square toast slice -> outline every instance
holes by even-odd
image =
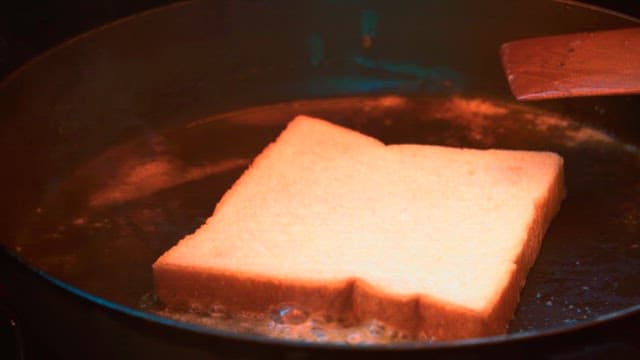
[[[298,115],[274,142],[267,146],[217,204],[213,214],[200,228],[163,254],[153,265],[155,291],[160,300],[169,306],[181,308],[223,306],[233,311],[264,312],[283,304],[293,304],[310,312],[336,316],[348,316],[358,321],[376,319],[413,336],[444,340],[503,334],[512,317],[528,272],[537,257],[543,236],[564,197],[563,159],[554,153],[544,152],[497,150],[479,150],[426,145],[386,145],[373,138],[320,119]]]

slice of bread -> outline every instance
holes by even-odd
[[[377,319],[410,334],[438,339],[455,339],[504,333],[513,314],[526,276],[538,253],[543,235],[559,207],[564,195],[562,158],[554,153],[498,150],[477,150],[424,145],[385,145],[375,139],[319,119],[300,116],[291,122],[274,143],[268,146],[222,198],[205,224],[161,256],[153,266],[156,294],[163,303],[176,307],[222,305],[234,311],[262,312],[283,304],[294,304],[308,311],[337,316],[352,316],[357,320]]]

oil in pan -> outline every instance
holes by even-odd
[[[321,99],[282,103],[219,114],[185,125],[152,132],[113,147],[80,167],[59,187],[51,191],[32,216],[31,223],[13,245],[16,251],[49,274],[90,293],[118,303],[180,321],[217,329],[308,341],[351,343],[381,343],[431,340],[410,338],[378,322],[356,323],[350,320],[320,317],[286,304],[266,314],[231,314],[221,308],[203,309],[167,309],[153,297],[151,263],[163,252],[200,225],[210,214],[212,207],[261,149],[279,133],[288,121],[299,114],[321,117],[373,136],[387,143],[417,143],[464,147],[554,151],[565,157],[567,197],[559,213],[546,234],[538,260],[530,272],[515,316],[509,328],[509,333],[569,326],[640,303],[640,294],[632,290],[640,281],[636,269],[640,268],[640,153],[635,146],[626,144],[605,132],[565,117],[527,106],[484,99],[426,96],[418,97],[377,96]]]

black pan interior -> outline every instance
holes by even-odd
[[[172,5],[93,32],[32,62],[10,77],[0,89],[0,113],[5,120],[1,153],[7,168],[3,213],[4,246],[23,261],[93,300],[157,322],[159,306],[153,299],[150,266],[157,256],[208,218],[215,203],[251,160],[297,113],[319,116],[377,137],[388,143],[425,143],[482,148],[490,147],[557,151],[566,157],[568,197],[545,239],[541,254],[529,277],[509,335],[514,338],[582,326],[608,315],[639,311],[640,297],[640,157],[637,146],[640,140],[636,116],[640,108],[637,97],[564,100],[525,106],[512,102],[496,56],[499,43],[527,36],[628,26],[635,22],[591,9],[551,2],[524,1],[504,6],[504,2],[407,2],[400,5],[371,1],[341,3],[316,1],[304,5],[252,2],[192,2]],[[372,47],[362,46],[362,35],[374,26]],[[197,327],[198,331],[221,334],[218,330]]]

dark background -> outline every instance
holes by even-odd
[[[45,0],[35,1],[6,0],[1,2],[0,9],[0,79],[4,77],[25,62],[52,47],[66,40],[93,28],[136,13],[148,9],[177,1],[167,0],[99,0],[95,1],[79,0],[59,0],[49,1]]]
[[[101,0],[95,1],[77,0],[33,1],[5,0],[0,7],[0,80],[23,63],[57,44],[93,28],[147,9],[170,3],[177,0]],[[591,0],[586,2],[607,7],[622,12],[636,16],[640,16],[640,0]]]

